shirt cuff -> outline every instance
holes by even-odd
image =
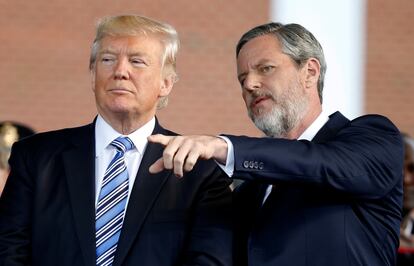
[[[233,175],[234,169],[234,150],[232,142],[227,137],[223,136],[217,136],[223,139],[227,144],[227,156],[226,163],[225,165],[220,163],[216,161],[217,165],[230,177],[234,176]]]

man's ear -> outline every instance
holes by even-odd
[[[306,61],[306,62],[303,69],[305,72],[305,87],[308,88],[312,87],[317,86],[318,81],[320,76],[320,65],[319,61],[315,58],[311,58]]]
[[[95,67],[94,67],[90,70],[91,80],[91,87],[92,91],[96,92],[95,91],[95,87],[96,73]]]
[[[162,80],[160,92],[159,96],[162,97],[168,96],[170,93],[176,80],[176,74],[174,73],[167,73]]]

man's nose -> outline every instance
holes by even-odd
[[[127,59],[123,58],[121,59],[119,59],[114,69],[114,78],[117,79],[129,79],[130,74],[129,71],[129,62]]]
[[[251,74],[250,74],[246,76],[242,88],[248,91],[253,91],[258,89],[261,87],[261,83],[259,79],[253,75]]]

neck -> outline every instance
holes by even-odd
[[[296,127],[289,132],[286,137],[288,139],[298,139],[303,133],[317,118],[321,113],[322,112],[322,108],[321,104],[314,104],[313,106],[309,106],[309,108],[305,113],[304,117],[300,120],[299,121]]]
[[[101,113],[102,118],[115,130],[119,133],[123,135],[128,135],[140,128],[147,123],[153,118],[153,116],[149,116],[141,117],[143,116],[136,117],[132,117],[120,115],[116,116],[106,116],[102,114]]]

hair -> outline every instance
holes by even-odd
[[[164,23],[139,15],[120,15],[118,16],[111,16],[105,17],[99,20],[96,27],[96,36],[92,45],[89,63],[89,70],[94,70],[98,53],[100,48],[100,44],[102,39],[107,36],[129,36],[146,35],[144,36],[153,35],[159,37],[164,47],[164,52],[161,59],[162,69],[170,71],[173,76],[174,82],[178,80],[178,76],[176,70],[176,59],[179,46],[179,40],[177,32],[171,25]],[[160,99],[158,104],[158,108],[162,108],[166,105],[168,100],[166,96]]]
[[[236,47],[236,57],[238,57],[240,51],[245,44],[252,39],[264,35],[273,35],[277,38],[281,45],[282,52],[287,55],[299,66],[306,62],[309,58],[316,58],[320,64],[320,74],[317,86],[320,101],[322,104],[322,96],[324,83],[324,79],[327,67],[322,47],[314,35],[301,25],[297,24],[287,24],[285,25],[281,23],[273,22],[261,25],[254,28],[245,33],[240,39]]]
[[[10,121],[4,121],[0,123],[0,169],[9,170],[8,161],[13,143],[24,138],[29,136],[35,134],[35,131],[31,128],[25,125],[18,123]]]

